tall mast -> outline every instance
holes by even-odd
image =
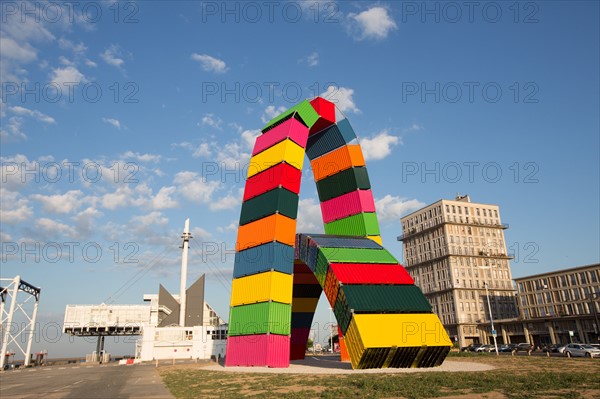
[[[189,240],[191,237],[189,230],[189,218],[185,220],[184,231],[182,237],[183,241],[182,248],[181,280],[180,283],[180,315],[179,322],[180,326],[185,327],[186,311],[186,294],[187,276],[188,256]]]

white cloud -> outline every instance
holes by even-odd
[[[209,157],[211,154],[208,143],[201,143],[198,147],[193,150],[192,156],[196,158],[201,157]]]
[[[424,128],[422,125],[415,123],[412,124],[406,128],[405,128],[401,131],[404,133],[412,132],[416,132],[424,130]]]
[[[334,103],[340,111],[345,112],[360,113],[360,111],[355,104],[353,99],[354,91],[353,89],[342,87],[328,86],[326,91],[320,96]]]
[[[194,53],[191,55],[191,59],[200,63],[204,71],[219,73],[225,73],[228,69],[226,63],[222,60],[211,56],[206,54],[200,54]]]
[[[117,119],[111,118],[107,118],[103,117],[102,120],[105,123],[107,123],[118,129],[122,128],[121,127],[121,124],[119,120]]]
[[[24,140],[28,137],[21,129],[23,121],[23,118],[14,116],[8,119],[8,124],[3,124],[6,128],[4,130],[4,126],[0,127],[0,139],[7,142],[12,141],[17,141]]]
[[[377,215],[380,222],[396,220],[399,221],[400,217],[404,216],[404,215],[421,208],[425,206],[426,204],[415,199],[405,199],[395,196],[388,195],[383,196],[383,198],[375,200],[375,206],[377,211]]]
[[[53,118],[41,112],[36,110],[32,110],[19,106],[13,106],[8,109],[14,113],[20,115],[28,116],[36,119],[42,122],[51,124],[56,122]]]
[[[71,190],[63,194],[50,195],[34,194],[29,197],[41,203],[45,211],[50,213],[67,214],[78,210],[82,203],[83,192],[79,190]]]
[[[27,199],[22,197],[19,193],[6,190],[3,186],[0,190],[0,212],[2,216],[2,224],[18,224],[29,220],[33,215],[33,211]]]
[[[112,44],[112,45],[99,55],[107,64],[115,67],[120,68],[125,62],[122,56],[120,47],[117,45]]]
[[[222,121],[220,118],[213,116],[215,115],[211,113],[209,114],[205,114],[205,115],[202,119],[202,124],[207,125],[219,130],[223,130],[221,128]]]
[[[78,237],[84,239],[90,236],[95,232],[94,219],[102,215],[102,213],[93,207],[88,207],[71,218],[75,224],[75,228]]]
[[[220,186],[220,182],[212,181],[209,182],[195,172],[187,171],[183,171],[175,174],[174,182],[178,187],[178,191],[187,199],[193,202],[200,203],[209,203],[212,199],[214,193]]]
[[[155,225],[164,226],[168,224],[168,220],[160,211],[154,211],[150,213],[145,215],[135,216],[131,218],[131,221],[138,224],[142,227],[147,227],[151,225]]]
[[[86,59],[85,62],[86,66],[94,68],[97,67],[97,63],[89,59]]]
[[[397,29],[397,25],[393,18],[389,14],[386,8],[379,6],[375,6],[358,14],[350,13],[348,16],[350,23],[350,28],[356,40],[370,39],[374,39],[378,40],[385,39],[391,31]]]
[[[400,138],[389,134],[387,129],[384,130],[372,137],[359,139],[365,160],[380,160],[391,154],[392,148],[394,146],[402,143]]]
[[[162,156],[157,154],[151,154],[147,153],[145,154],[141,154],[137,152],[128,151],[120,156],[124,159],[134,159],[141,162],[150,162],[157,163],[161,160]]]
[[[304,59],[304,62],[310,67],[314,67],[318,65],[319,63],[319,56],[318,52],[314,52],[312,53]]]
[[[255,144],[257,137],[261,135],[261,131],[259,130],[246,130],[241,133],[241,137],[243,142],[249,150],[253,148]]]
[[[233,193],[228,193],[225,197],[219,198],[210,203],[209,208],[214,211],[221,210],[226,210],[235,208],[240,205],[243,197],[243,192],[236,195],[231,194]]]
[[[75,231],[72,227],[58,221],[47,218],[41,218],[35,221],[35,228],[45,235],[50,235],[56,237],[57,234],[64,235],[74,238],[78,236]]]
[[[147,204],[149,195],[151,190],[149,188],[146,184],[139,184],[135,186],[135,190],[131,189],[131,187],[127,185],[117,187],[114,192],[102,195],[99,200],[102,207],[107,209],[112,210],[122,207],[133,206],[141,207]]]
[[[0,37],[0,46],[2,49],[2,57],[8,59],[24,63],[31,62],[37,58],[37,54],[35,49],[28,43],[20,44],[16,42],[16,41],[9,37]]]
[[[282,106],[276,107],[272,105],[270,105],[265,108],[263,115],[261,117],[261,122],[266,123],[283,112],[287,110],[287,108]]]
[[[324,233],[323,221],[322,218],[320,204],[312,198],[304,199],[299,201],[297,223],[297,231],[309,233]]]
[[[176,187],[172,186],[167,187],[162,187],[156,195],[151,201],[151,205],[152,209],[158,210],[162,209],[173,208],[177,207],[178,205],[177,201],[172,198],[171,196],[176,193]]]
[[[72,66],[67,66],[63,68],[53,68],[52,73],[50,78],[52,83],[56,84],[60,86],[65,86],[76,85],[83,81],[87,81],[85,75],[80,72],[76,67]]]

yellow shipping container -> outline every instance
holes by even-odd
[[[293,298],[292,305],[292,312],[314,312],[316,308],[319,298]]]
[[[381,236],[368,236],[366,237],[374,241],[380,245],[383,246]]]
[[[369,368],[368,364],[361,364],[362,358],[366,351],[372,348],[419,348],[420,354],[425,352],[428,347],[451,347],[452,343],[437,315],[433,314],[354,314],[345,335],[346,345],[351,358],[352,368]],[[388,367],[384,363],[381,367]],[[414,363],[410,367],[417,367]]]
[[[289,139],[286,139],[271,147],[257,154],[250,159],[248,174],[248,178],[269,168],[276,164],[280,163],[284,161],[297,169],[302,170],[303,163],[305,154],[305,150],[297,144]]]
[[[286,304],[292,304],[293,275],[272,271],[234,279],[232,283],[232,292],[230,306],[236,306],[261,302],[266,302],[270,300]]]

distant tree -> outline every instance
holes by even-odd
[[[313,343],[314,344],[312,339],[308,338],[307,345],[307,349],[309,349],[313,347]]]

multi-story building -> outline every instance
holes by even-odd
[[[600,264],[589,265],[540,274],[515,279],[520,313],[528,340],[538,345],[575,342],[599,343],[600,337],[600,325],[598,320],[600,313]]]
[[[440,200],[401,218],[403,234],[397,239],[403,242],[404,265],[429,300],[450,335],[462,346],[475,342],[489,343],[492,337],[490,310],[495,326],[499,343],[521,341],[525,338],[521,325],[514,323],[518,315],[514,290],[504,236],[504,230],[509,226],[502,223],[498,205],[471,203],[469,196],[457,196],[455,200]]]

